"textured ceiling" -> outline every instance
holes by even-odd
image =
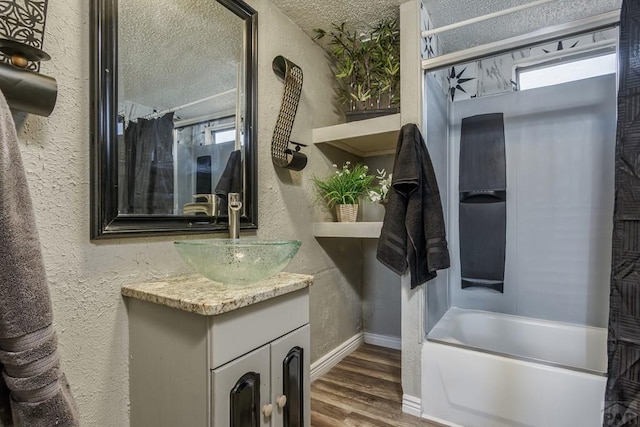
[[[523,34],[550,26],[569,22],[620,8],[621,0],[557,0],[557,1],[503,17],[444,33],[440,36],[446,53]],[[331,0],[321,1],[299,0],[272,0],[276,5],[291,19],[308,34],[313,36],[313,28],[329,29],[331,24],[345,22],[352,28],[362,28],[384,17],[398,15],[398,6],[406,0]],[[512,7],[532,2],[534,0],[423,0],[436,27],[445,25]]]
[[[302,30],[313,37],[313,29],[319,28],[329,30],[332,23],[340,23],[345,22],[351,28],[366,28],[372,23],[386,17],[397,17],[399,13],[399,5],[407,0],[326,0],[322,1],[314,0],[272,0],[274,4],[299,26]]]
[[[557,1],[528,9],[522,11],[450,31],[441,33],[440,40],[445,52],[451,52],[524,34],[547,27],[566,23],[617,9],[621,7],[621,0],[557,0]],[[436,28],[442,26],[516,6],[532,2],[532,0],[423,0]]]
[[[243,21],[217,2],[197,0],[118,0],[119,14],[119,101],[129,101],[160,110],[168,109],[236,88],[237,71],[242,59]],[[235,93],[176,113],[181,119],[235,108]]]

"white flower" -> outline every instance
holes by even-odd
[[[367,165],[365,165],[363,166],[364,170],[368,170],[369,169]]]
[[[378,180],[378,184],[380,185],[379,190],[373,190],[369,192],[369,197],[373,203],[377,203],[383,200],[387,199],[389,190],[390,190],[392,181],[392,174],[389,174],[385,179],[386,172],[383,168],[382,170],[377,170],[379,176],[377,176]]]
[[[345,164],[345,166],[347,166],[351,164],[350,161],[346,161]]]
[[[331,165],[335,168],[339,167],[336,165],[338,164],[336,164]]]

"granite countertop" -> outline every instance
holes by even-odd
[[[162,279],[136,284],[124,285],[121,290],[122,295],[128,297],[150,302],[202,315],[218,315],[308,287],[313,284],[313,276],[302,274],[281,272],[271,277],[251,285],[225,285],[221,283],[212,281],[202,276],[196,274]]]

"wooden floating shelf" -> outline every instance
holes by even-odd
[[[401,118],[400,113],[396,114],[320,128],[313,129],[312,134],[312,139],[315,144],[325,143],[333,146],[360,157],[367,157],[392,154],[395,154],[398,136],[401,126]]]
[[[313,233],[315,237],[332,238],[379,238],[383,222],[357,222],[353,223],[337,222],[317,222],[313,224]]]

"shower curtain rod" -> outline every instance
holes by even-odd
[[[197,100],[175,107],[164,110],[157,112],[152,113],[148,115],[144,116],[144,118],[154,118],[159,117],[163,115],[196,105],[216,98],[222,96],[230,94],[236,92],[236,88],[234,88],[211,96],[210,96]]]
[[[174,126],[175,128],[188,126],[193,124],[216,120],[229,117],[233,117],[237,114],[235,109],[229,109],[223,111],[205,115],[187,119],[178,120],[174,121]]]
[[[495,56],[517,50],[528,48],[536,45],[554,41],[560,38],[574,37],[582,34],[617,26],[620,18],[620,10],[616,10],[575,21],[539,30],[519,36],[439,56],[422,61],[422,70],[429,71],[475,61],[491,56]]]
[[[421,33],[423,38],[428,36],[448,31],[462,27],[487,20],[514,13],[548,3],[555,2],[561,0],[538,0],[533,2],[495,12],[461,21],[433,29],[424,31]]]

